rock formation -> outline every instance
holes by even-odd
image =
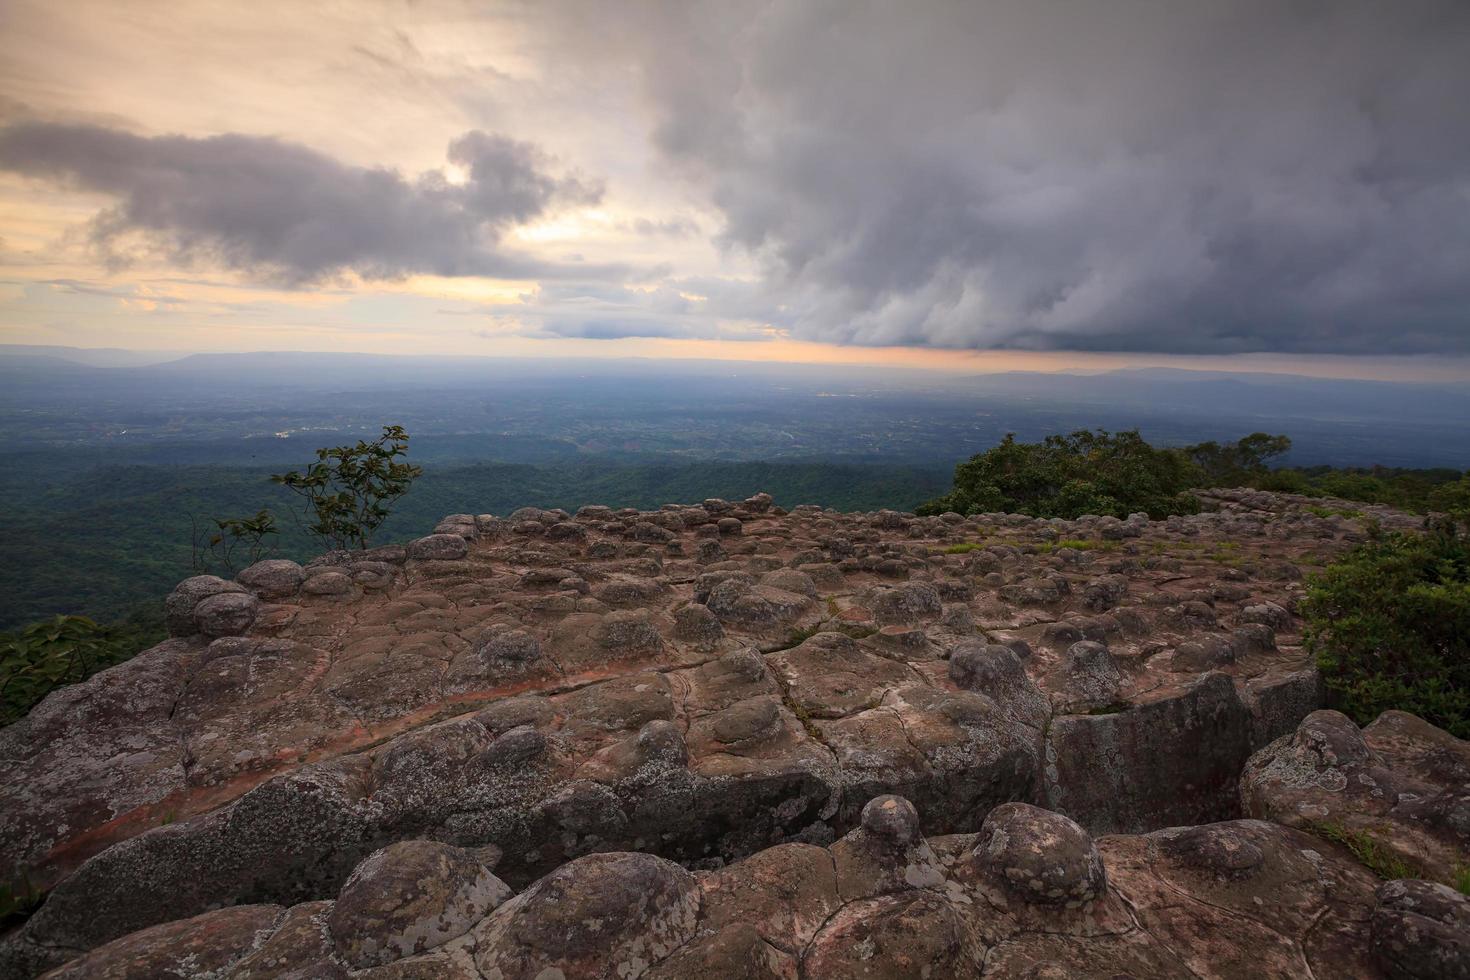
[[[1209,513],[1169,521],[841,514],[805,506],[785,513],[767,495],[642,512],[595,508],[452,516],[408,546],[326,554],[309,565],[264,561],[229,581],[203,576],[182,582],[166,603],[172,640],[49,698],[0,736],[0,868],[22,869],[50,891],[42,907],[0,945],[0,976],[378,977],[983,976],[1460,976],[1470,954],[1470,915],[1462,895],[1429,880],[1382,883],[1349,850],[1356,834],[1375,835],[1426,878],[1466,860],[1470,749],[1414,717],[1391,712],[1364,731],[1322,707],[1321,681],[1302,649],[1294,613],[1302,575],[1363,535],[1353,520],[1313,516],[1296,497],[1217,490]]]

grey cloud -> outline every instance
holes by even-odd
[[[547,27],[588,59],[621,58],[639,70],[655,120],[648,136],[673,170],[723,215],[720,243],[758,258],[768,318],[804,338],[845,343],[1193,352],[1470,352],[1470,5],[1461,0],[1217,0],[1172,4],[1148,0],[1072,3],[1055,0],[858,4],[842,0],[678,1],[625,25],[557,4]]]
[[[601,282],[543,282],[535,291],[521,295],[521,304],[506,314],[505,307],[485,308],[492,318],[519,324],[524,335],[599,340],[631,338],[748,340],[768,340],[771,336],[759,326],[733,321],[739,315],[717,294],[686,291],[685,284],[669,281],[652,288],[639,289]]]
[[[640,217],[631,221],[631,227],[637,234],[647,237],[685,238],[699,234],[700,230],[698,223],[691,219],[682,217],[657,220]]]
[[[95,216],[89,231],[96,246],[112,250],[134,233],[183,264],[219,264],[292,286],[319,282],[350,271],[374,280],[416,273],[513,277],[619,276],[626,270],[540,262],[499,247],[501,234],[558,206],[596,203],[603,187],[573,175],[554,175],[544,154],[531,144],[472,130],[449,144],[447,159],[466,173],[466,180],[453,182],[439,169],[410,178],[392,170],[352,166],[300,145],[269,138],[231,134],[205,138],[177,136],[144,137],[102,126],[29,121],[0,128],[0,168],[115,196],[118,203]]]

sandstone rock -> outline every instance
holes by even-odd
[[[940,614],[942,610],[942,602],[937,588],[930,583],[914,582],[899,586],[876,589],[870,595],[867,602],[880,624],[910,624]]]
[[[900,796],[886,795],[876,797],[864,806],[862,813],[862,827],[869,833],[898,847],[905,847],[915,844],[919,838],[919,819],[917,811],[910,802]]]
[[[1175,670],[1196,673],[1202,673],[1232,664],[1236,661],[1236,653],[1234,645],[1225,637],[1213,634],[1209,634],[1198,639],[1179,644],[1174,653],[1171,667]]]
[[[1047,805],[1098,832],[1135,832],[1151,827],[1200,823],[1238,812],[1237,777],[1251,750],[1252,719],[1227,676],[1211,672],[1180,693],[1110,714],[1064,716],[1053,719],[1048,734]]]
[[[1105,645],[1091,640],[1082,640],[1069,645],[1064,659],[1063,693],[1057,701],[1058,710],[1067,713],[1079,713],[1110,708],[1117,702],[1121,688],[1121,676],[1111,653]]]
[[[1021,659],[1010,646],[967,641],[956,646],[950,654],[948,675],[957,686],[986,695],[1019,720],[1038,728],[1045,723],[1051,711],[1046,698],[1027,675]]]
[[[452,560],[464,558],[468,553],[468,545],[465,539],[457,534],[433,534],[411,541],[407,547],[407,556],[411,559],[422,561],[439,560]]]
[[[682,980],[693,977],[719,977],[731,980],[793,980],[797,975],[796,961],[789,953],[783,952],[764,940],[753,926],[737,922],[710,936],[688,944],[657,965],[645,976],[654,980]]]
[[[449,551],[404,547],[331,553],[309,563],[298,591],[277,593],[264,577],[185,583],[169,601],[182,637],[54,695],[0,735],[0,867],[29,866],[50,897],[17,933],[0,943],[0,963],[23,976],[133,931],[243,901],[279,903],[294,917],[241,962],[273,945],[307,974],[333,957],[308,935],[361,859],[400,840],[431,839],[496,859],[495,874],[519,888],[593,854],[643,850],[717,873],[721,886],[699,887],[697,931],[662,955],[597,961],[589,970],[664,971],[744,957],[759,971],[895,967],[918,956],[940,971],[1104,970],[1144,977],[1226,972],[1288,975],[1310,961],[1320,976],[1362,976],[1368,942],[1348,939],[1373,909],[1355,861],[1339,846],[1249,821],[1208,829],[1239,814],[1242,763],[1321,704],[1322,690],[1291,616],[1245,611],[1269,604],[1289,612],[1300,588],[1277,563],[1335,552],[1351,541],[1221,511],[1168,522],[1039,521],[1014,515],[931,518],[761,507],[759,503],[640,511],[524,512],[514,521],[454,514],[435,529]],[[1410,842],[1400,856],[1432,874],[1455,864],[1470,766],[1452,739],[1391,714],[1361,734],[1369,759],[1333,765],[1352,787],[1335,793],[1264,778],[1246,794],[1275,820],[1303,805],[1360,833],[1389,833]],[[1079,909],[1019,902],[942,834],[974,834],[995,804],[1043,803],[1097,834],[1200,824],[1179,837],[1099,839],[1110,881],[1148,914],[1134,926],[1111,891]],[[495,910],[452,940],[362,971],[365,976],[472,976]],[[912,801],[923,833],[901,844],[862,816],[870,800],[888,794]],[[1302,887],[1282,894],[1322,919],[1311,933],[1263,883],[1307,882],[1306,849],[1318,854],[1336,898]],[[1039,543],[1101,534],[1139,528],[1145,546],[1060,554]],[[195,608],[213,602],[220,630],[256,598],[266,601],[241,636],[198,636]],[[1202,542],[1238,541],[1242,563],[1220,569],[1198,559]],[[895,922],[949,937],[927,953],[905,943]],[[1250,943],[1183,942],[1189,929],[1250,933]],[[1252,901],[1228,927],[1206,903]],[[986,541],[983,550],[946,554],[955,541]],[[1172,889],[1185,889],[1199,905],[1166,904]],[[719,535],[719,519],[740,521],[741,535]]]
[[[300,904],[287,909],[277,921],[274,931],[252,951],[235,963],[226,976],[231,980],[346,980],[347,972],[335,959],[335,951],[328,932],[327,919],[336,903],[330,901],[315,901]]]
[[[250,953],[271,934],[285,909],[272,905],[244,905],[205,913],[193,918],[170,922],[131,934],[100,947],[47,974],[48,980],[143,980],[147,978],[190,978],[219,975]]]
[[[699,909],[699,892],[694,875],[672,863],[647,854],[615,853],[590,855],[564,866],[499,908],[479,931],[475,964],[481,973],[513,980],[554,976],[637,977],[689,940],[695,934]]]
[[[1276,740],[1250,757],[1241,776],[1241,796],[1246,813],[1304,829],[1328,825],[1341,834],[1358,834],[1414,869],[1441,874],[1460,863],[1470,851],[1470,790],[1462,776],[1470,770],[1470,746],[1424,722],[1396,712],[1386,714],[1363,732],[1346,715],[1321,709],[1308,715],[1294,732]]]
[[[399,842],[376,852],[358,865],[343,887],[326,922],[338,953],[350,967],[365,968],[424,952],[465,933],[510,896],[510,890],[469,853],[461,849],[425,840]]]
[[[1021,901],[1045,905],[1080,906],[1095,900],[1106,891],[1106,876],[1102,859],[1091,839],[1075,822],[1062,815],[1022,803],[999,806],[990,813],[981,829],[975,852],[976,859],[1002,882]]]
[[[1467,916],[1464,897],[1427,881],[1377,882],[1349,856],[1313,849],[1311,837],[1260,821],[1235,821],[1092,841],[1079,826],[1059,815],[1015,802],[989,812],[979,833],[925,839],[917,833],[921,817],[905,799],[890,796],[869,801],[859,826],[828,848],[785,843],[713,872],[693,873],[648,854],[610,852],[573,859],[506,901],[480,912],[452,883],[484,878],[484,867],[460,849],[418,840],[372,855],[353,873],[340,901],[228,909],[134,933],[68,966],[66,976],[168,976],[170,964],[187,964],[178,975],[225,964],[228,977],[339,977],[347,975],[327,954],[341,920],[365,927],[380,901],[387,919],[373,936],[394,935],[397,924],[462,932],[427,949],[351,974],[368,978],[597,977],[981,976],[981,966],[997,975],[1060,978],[1101,974],[1151,980],[1197,975],[1457,977],[1463,973]],[[344,917],[341,904],[358,901],[362,914]]]
[[[1396,980],[1448,980],[1470,976],[1470,898],[1441,884],[1414,880],[1389,881],[1379,888],[1371,925],[1373,950],[1386,974]]]
[[[237,575],[236,580],[264,600],[277,601],[295,596],[305,576],[304,570],[298,563],[284,559],[266,559],[250,565]]]
[[[476,652],[488,661],[512,664],[526,664],[539,660],[542,654],[540,643],[534,636],[521,629],[515,629],[501,624],[490,628],[479,638],[476,647]]]
[[[711,648],[723,637],[724,633],[717,616],[706,605],[692,604],[680,608],[675,615],[675,634],[676,638],[698,645],[702,648]]]
[[[773,498],[769,493],[759,492],[743,501],[743,505],[746,510],[756,514],[764,513],[770,510],[773,504]]]
[[[171,636],[186,636],[197,632],[198,628],[194,615],[196,608],[201,601],[214,595],[232,593],[246,593],[241,585],[210,575],[202,575],[183,580],[165,600],[165,621]]]
[[[255,620],[259,610],[259,600],[246,593],[225,592],[208,596],[195,605],[193,612],[194,623],[198,631],[208,637],[238,636],[248,631]]]

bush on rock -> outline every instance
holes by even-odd
[[[1301,610],[1307,622],[1306,639],[1338,708],[1364,725],[1389,708],[1407,711],[1462,738],[1470,738],[1470,537],[1447,522],[1422,535],[1397,534],[1375,537],[1326,570],[1312,584]]]

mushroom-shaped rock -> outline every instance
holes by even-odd
[[[344,571],[323,568],[314,570],[305,578],[300,590],[308,595],[332,597],[350,597],[355,593],[353,578]]]
[[[407,546],[407,558],[419,560],[452,560],[465,558],[468,553],[468,544],[464,538],[457,534],[433,534],[411,541]]]
[[[1263,624],[1275,630],[1285,630],[1291,625],[1292,619],[1291,613],[1279,604],[1267,601],[1257,604],[1244,606],[1238,618],[1239,622],[1248,623]]]
[[[900,796],[889,794],[875,797],[864,806],[861,816],[861,824],[864,830],[878,839],[900,847],[906,847],[918,842],[920,835],[919,814],[911,802]]]
[[[725,549],[716,540],[704,540],[698,544],[693,556],[694,560],[700,564],[711,564],[727,560],[729,556]]]
[[[881,624],[908,624],[942,613],[942,603],[938,589],[929,582],[911,582],[904,585],[874,589],[869,595],[866,603]]]
[[[745,499],[743,503],[744,508],[753,513],[765,513],[771,509],[774,499],[771,494],[761,491]]]
[[[302,566],[295,562],[285,559],[265,559],[248,566],[237,575],[237,581],[263,599],[273,601],[289,598],[299,590],[305,576]]]
[[[679,609],[674,616],[674,636],[679,640],[701,646],[711,646],[719,641],[723,636],[723,629],[716,615],[705,605],[692,603]]]
[[[615,852],[589,855],[562,866],[497,911],[477,935],[476,965],[482,974],[512,980],[557,977],[638,977],[694,936],[698,921],[699,891],[695,876],[672,862],[646,853]]]
[[[259,609],[260,601],[248,593],[227,592],[211,595],[202,600],[194,607],[193,618],[198,631],[211,638],[243,635],[254,622]]]
[[[761,577],[760,584],[769,586],[813,598],[818,597],[818,591],[815,583],[809,574],[795,569],[785,568],[769,572]]]
[[[377,851],[360,863],[346,882],[328,919],[328,927],[340,957],[353,967],[361,969],[425,952],[465,933],[508,898],[511,890],[468,851],[433,841],[413,840],[399,842]]]
[[[597,644],[603,649],[620,653],[657,650],[661,644],[661,638],[655,626],[650,622],[648,613],[643,610],[616,610],[607,614],[594,626],[592,633]]]
[[[194,612],[199,603],[210,596],[226,593],[246,593],[244,586],[210,575],[201,575],[186,579],[178,584],[165,601],[165,620],[170,636],[187,636],[198,632]]]
[[[655,763],[668,766],[683,767],[688,764],[688,750],[682,730],[676,722],[658,719],[645,723],[640,729],[636,738],[638,757],[643,764]]]
[[[860,826],[832,845],[830,849],[840,895],[850,901],[916,888],[943,888],[944,875],[936,856],[921,833],[918,813],[911,801],[896,795],[880,795],[870,800],[862,810]]]
[[[974,853],[976,860],[1002,882],[1010,893],[1031,904],[1075,908],[1097,899],[1107,890],[1106,876],[1102,859],[1091,837],[1076,823],[1065,816],[1024,803],[1006,803],[992,810],[984,821]]]
[[[1372,949],[1385,973],[1396,980],[1449,980],[1470,977],[1470,898],[1438,883],[1418,880],[1389,881],[1378,888],[1371,926]]]

